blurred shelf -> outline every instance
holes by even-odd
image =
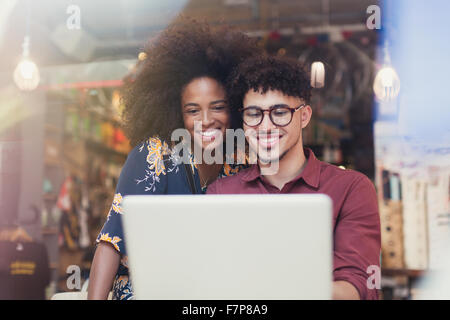
[[[49,193],[45,193],[47,194],[43,194],[43,199],[49,201],[56,201],[58,197],[58,195],[57,194]]]
[[[43,235],[47,235],[58,234],[59,232],[58,228],[56,227],[45,227],[43,228],[42,229],[42,233]]]
[[[47,157],[44,160],[44,162],[45,166],[50,167],[61,167],[62,165],[62,163],[60,159]]]
[[[109,122],[117,126],[121,126],[122,124],[120,117],[114,117],[109,115],[109,113],[113,111],[108,108],[104,108],[106,110],[101,112],[94,109],[86,109],[84,108],[82,109],[71,106],[67,106],[69,107],[66,107],[66,111],[71,113],[82,114],[86,115],[87,114],[89,115],[91,119],[93,118],[97,120],[102,121]]]
[[[52,262],[49,264],[49,268],[52,269],[57,269],[58,267],[58,263],[56,262]]]
[[[59,127],[53,124],[47,123],[45,125],[45,130],[48,132],[61,134],[63,130]]]
[[[421,270],[401,269],[396,269],[382,268],[381,273],[384,276],[407,276],[413,278],[418,278],[423,276],[427,271],[428,270]]]
[[[81,136],[76,138],[70,133],[68,132],[64,132],[65,137],[67,142],[73,142],[80,143],[80,144],[84,143],[88,150],[92,152],[97,152],[101,154],[112,156],[118,156],[122,158],[126,158],[128,155],[128,153],[121,151],[117,150],[107,146],[104,142],[94,140],[94,139],[85,136]]]
[[[92,140],[85,140],[86,144],[87,147],[92,151],[98,152],[106,155],[113,156],[118,156],[125,159],[127,157],[127,153],[121,152],[106,146],[102,143],[97,142]]]

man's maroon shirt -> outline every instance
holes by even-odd
[[[263,194],[316,193],[322,193],[328,195],[333,200],[333,220],[334,240],[333,277],[334,281],[343,280],[347,281],[354,285],[358,291],[361,299],[378,299],[377,289],[369,289],[366,282],[374,270],[367,271],[369,266],[380,266],[381,237],[380,232],[380,222],[376,192],[373,184],[364,174],[351,170],[346,170],[318,160],[310,149],[305,148],[305,155],[307,162],[301,174],[288,183],[280,190],[268,182],[260,173],[258,165],[254,165],[232,176],[217,180],[208,187],[207,194]]]

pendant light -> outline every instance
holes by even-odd
[[[22,56],[21,60],[15,69],[13,76],[14,77],[14,81],[20,90],[27,91],[31,91],[36,89],[40,81],[40,77],[39,70],[37,66],[30,58],[30,44],[29,27],[31,15],[30,2],[29,0],[27,3],[26,30],[26,34],[22,46]]]
[[[384,63],[382,68],[378,72],[376,76],[374,81],[373,88],[375,94],[378,99],[383,102],[388,102],[394,100],[398,96],[400,89],[400,80],[398,75],[396,71],[391,64],[391,61],[388,49],[388,44],[386,40],[384,47]]]
[[[325,68],[323,62],[319,61],[317,61],[312,63],[311,68],[311,86],[314,88],[320,88],[324,87],[325,83]]]
[[[311,83],[311,87],[316,88],[323,88],[325,85],[325,67],[323,61],[314,61],[311,65],[311,77],[310,81]],[[330,24],[330,0],[322,0],[321,7],[322,5],[322,18],[324,27],[328,27]]]

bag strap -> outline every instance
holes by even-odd
[[[197,188],[196,190],[195,182],[192,170],[190,164],[184,164],[185,169],[188,181],[192,194],[197,194]]]

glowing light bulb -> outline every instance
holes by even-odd
[[[398,75],[394,68],[386,66],[379,70],[375,78],[374,82],[373,89],[377,98],[382,101],[389,101],[394,99],[398,96],[400,89],[400,80]]]
[[[325,83],[325,68],[323,63],[319,61],[317,61],[312,63],[311,68],[311,86],[314,88],[320,88],[324,87]]]
[[[144,52],[140,52],[138,56],[138,60],[141,61],[145,60],[147,58],[147,54]]]
[[[32,61],[25,57],[17,66],[14,72],[14,80],[16,84],[20,90],[29,91],[36,89],[40,81],[40,77],[39,70],[36,64]]]

